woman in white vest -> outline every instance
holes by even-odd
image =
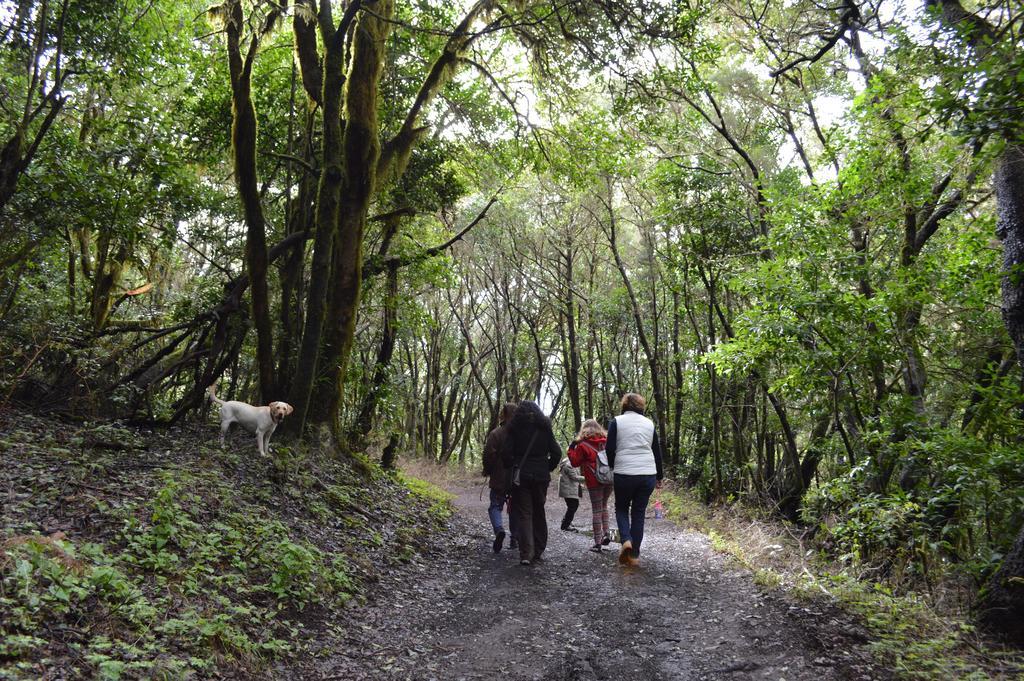
[[[646,405],[645,399],[637,393],[627,393],[621,400],[621,415],[614,418],[609,423],[606,450],[609,463],[614,472],[615,512],[622,543],[618,561],[624,565],[637,565],[644,531],[645,512],[652,493],[663,477],[662,457],[654,423],[643,415]]]

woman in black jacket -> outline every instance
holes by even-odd
[[[513,511],[517,516],[517,530],[521,565],[528,565],[533,561],[540,561],[547,544],[548,533],[544,506],[551,475],[561,456],[561,449],[554,437],[550,420],[533,401],[521,401],[509,422],[503,457],[505,465],[512,470],[519,469],[519,485],[513,484],[511,490]]]

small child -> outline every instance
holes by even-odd
[[[568,456],[570,462],[582,470],[592,505],[592,522],[594,543],[590,550],[597,553],[601,552],[603,546],[607,546],[611,540],[608,505],[613,489],[612,484],[603,484],[595,477],[599,452],[605,449],[607,433],[595,419],[587,419],[582,425],[577,437],[569,447]]]
[[[564,457],[559,465],[559,496],[565,500],[566,506],[566,511],[561,523],[561,531],[580,531],[571,525],[574,516],[579,506],[579,501],[582,491],[582,484],[585,480],[579,469],[574,467],[567,457]]]

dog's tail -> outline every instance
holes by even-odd
[[[211,400],[219,404],[224,404],[224,402],[218,398],[217,398],[215,394],[214,388],[212,385],[207,388],[207,392],[209,396],[210,400]]]

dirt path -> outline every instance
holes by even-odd
[[[781,595],[763,593],[746,573],[712,550],[706,536],[682,530],[669,521],[649,519],[642,568],[627,572],[618,566],[614,549],[598,555],[588,551],[590,537],[557,529],[565,504],[552,493],[547,504],[550,540],[543,564],[519,566],[517,552],[491,553],[486,493],[481,500],[480,487],[460,492],[451,535],[437,554],[381,587],[385,595],[356,617],[341,649],[327,650],[306,678],[367,679],[537,679],[547,681],[585,679],[885,679],[891,675],[874,667],[863,647],[867,635],[849,617],[824,604],[790,600]],[[589,525],[589,501],[583,500],[574,524],[582,529]]]

